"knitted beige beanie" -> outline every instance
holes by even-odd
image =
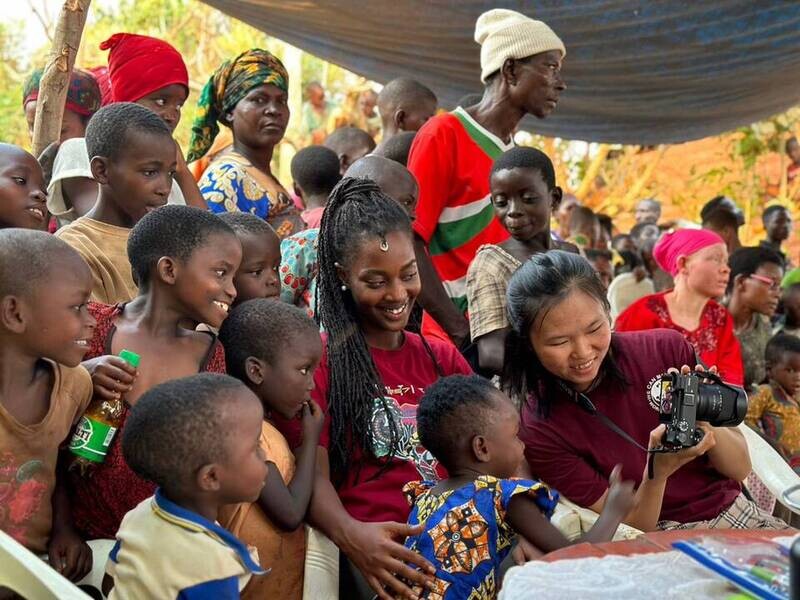
[[[562,41],[546,23],[532,19],[515,11],[504,9],[495,9],[484,12],[477,20],[474,39],[481,47],[481,81],[485,83],[487,78],[502,67],[505,60],[509,58],[518,59],[553,50],[559,50],[564,57],[567,52]]]

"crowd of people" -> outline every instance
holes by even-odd
[[[307,140],[291,161],[291,186],[270,172],[272,154],[287,132],[289,74],[277,58],[263,49],[251,49],[219,65],[201,91],[189,149],[181,149],[172,137],[190,93],[185,60],[166,41],[118,32],[100,46],[108,51],[108,66],[72,72],[60,140],[38,159],[18,146],[0,143],[0,528],[75,583],[97,568],[106,573],[94,597],[302,598],[308,525],[339,548],[342,598],[495,598],[505,565],[532,558],[571,543],[549,520],[562,496],[600,515],[583,541],[610,541],[621,522],[642,531],[694,528],[787,528],[751,467],[745,436],[735,428],[699,423],[703,440],[678,452],[648,455],[664,441],[657,391],[668,371],[709,370],[751,395],[746,419],[793,467],[800,470],[800,274],[784,244],[792,233],[792,211],[778,204],[763,209],[765,241],[743,248],[737,233],[745,218],[734,200],[720,195],[706,203],[696,224],[663,223],[658,199],[644,198],[635,207],[636,225],[627,233],[560,187],[550,156],[535,148],[514,146],[514,133],[525,115],[546,119],[568,88],[560,72],[567,49],[551,27],[513,11],[496,8],[476,22],[484,94],[440,111],[435,91],[412,79],[397,78],[375,92],[354,89],[348,110],[329,104],[319,83],[309,83],[301,121]],[[99,460],[81,469],[72,450],[93,433],[87,410],[100,405],[115,416]],[[34,73],[23,90],[23,112],[33,130],[41,71]],[[598,413],[626,434],[600,424]],[[132,365],[124,349],[141,358]]]

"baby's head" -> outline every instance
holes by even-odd
[[[548,156],[537,149],[525,147],[516,147],[504,153],[494,162],[490,175],[490,185],[491,199],[496,216],[514,239],[523,242],[528,242],[536,236],[549,235],[550,220],[553,211],[557,209],[562,197],[562,190],[556,185],[554,168]]]
[[[242,257],[240,265],[234,277],[234,283],[236,290],[234,305],[256,298],[277,298],[280,293],[280,281],[278,273],[281,261],[281,247],[280,240],[273,228],[264,220],[250,213],[237,212],[218,215],[234,231],[242,246]]]
[[[0,142],[0,229],[13,227],[38,230],[45,230],[48,223],[48,214],[46,206],[47,197],[42,170],[37,160],[29,153],[18,146]]]
[[[147,214],[131,231],[127,247],[133,278],[139,287],[140,295],[151,294],[158,290],[172,307],[180,311],[182,318],[214,327],[220,326],[237,295],[233,280],[242,259],[242,246],[233,230],[219,217],[202,209],[185,206],[169,205]]]
[[[218,505],[256,501],[263,486],[267,473],[266,459],[259,445],[264,410],[256,397],[242,382],[226,375],[203,373],[162,383],[145,392],[130,411],[122,436],[122,449],[125,460],[137,475],[158,485],[168,499],[181,505],[188,501],[211,500]]]
[[[19,352],[35,358],[46,358],[70,367],[78,366],[88,350],[95,323],[86,307],[93,285],[91,271],[80,255],[62,240],[43,232],[12,228],[0,231],[0,337],[6,345],[15,346]]]
[[[452,474],[466,468],[485,474],[501,478],[513,477],[524,460],[524,444],[518,439],[519,417],[514,406],[507,396],[492,385],[490,381],[476,375],[454,375],[442,378],[427,388],[417,410],[417,427],[421,443]]]
[[[156,113],[138,104],[128,102],[112,103],[100,109],[90,120],[86,130],[86,144],[92,175],[101,185],[101,199],[111,203],[122,219],[132,226],[146,214],[166,204],[172,187],[173,179],[177,166],[177,149],[168,126]]]
[[[230,374],[248,385],[262,401],[266,413],[274,412],[286,420],[301,415],[303,405],[309,401],[311,392],[314,388],[313,375],[321,359],[322,349],[318,326],[301,309],[288,304],[256,298],[235,307],[220,329],[220,339],[225,349],[227,370]]]

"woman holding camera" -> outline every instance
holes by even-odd
[[[787,527],[784,523],[764,513],[741,494],[741,482],[752,470],[745,441],[738,429],[697,424],[705,433],[700,443],[673,453],[652,454],[652,478],[648,478],[647,449],[661,446],[665,428],[658,420],[662,377],[677,366],[687,375],[696,363],[693,347],[677,331],[659,330],[611,334],[606,292],[589,263],[579,256],[558,250],[532,257],[512,276],[507,293],[509,322],[513,328],[507,342],[503,387],[517,397],[527,398],[522,407],[520,434],[532,473],[581,506],[601,512],[608,490],[607,480],[615,464],[622,463],[622,478],[637,481],[637,504],[624,522],[644,531],[681,527],[762,528]],[[608,418],[593,415],[593,409]]]

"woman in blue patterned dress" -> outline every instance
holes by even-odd
[[[210,210],[216,213],[241,211],[251,213],[268,221],[282,239],[304,228],[299,211],[286,191],[269,170],[274,149],[284,136],[289,119],[288,96],[288,75],[282,63],[266,50],[254,49],[243,53],[231,61],[226,61],[214,73],[204,88],[200,97],[198,114],[193,125],[188,161],[197,160],[207,153],[219,131],[219,122],[230,128],[233,136],[233,144],[229,149],[217,155],[205,170],[199,182],[199,188]]]

